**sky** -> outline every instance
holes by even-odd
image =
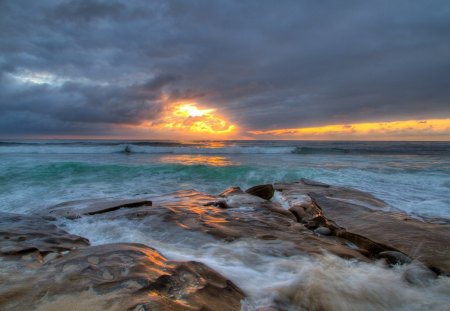
[[[218,0],[160,1],[78,0],[50,1],[0,0],[0,138],[77,138],[196,139],[271,139],[450,140],[450,4],[448,0],[380,0],[312,1]]]

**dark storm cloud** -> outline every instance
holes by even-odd
[[[352,122],[450,117],[450,6],[447,1],[180,1],[12,1],[0,1],[0,134],[106,134],[118,124],[135,124],[145,120],[157,119],[162,109],[161,95],[168,95],[171,99],[194,98],[227,111],[242,129],[269,129]]]

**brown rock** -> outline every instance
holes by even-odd
[[[313,182],[302,182],[287,184],[275,184],[275,189],[282,192],[283,196],[290,200],[306,194],[310,196],[313,202],[321,211],[326,219],[327,227],[331,229],[333,234],[357,245],[360,249],[364,249],[373,257],[378,257],[382,252],[393,251],[404,254],[409,257],[420,261],[435,271],[440,271],[444,274],[450,274],[450,227],[444,224],[423,222],[409,217],[407,222],[404,214],[384,211],[385,203],[372,195],[358,190],[333,186],[325,187],[321,185],[315,186]]]
[[[53,224],[41,217],[7,213],[0,213],[0,256],[22,258],[28,260],[34,260],[41,261],[43,256],[53,253],[58,253],[64,251],[71,250],[89,245],[89,241],[82,237],[70,234],[58,228]]]
[[[49,262],[17,283],[13,281],[0,287],[0,309],[13,311],[27,309],[48,310],[67,309],[88,310],[205,310],[229,311],[240,310],[240,301],[244,298],[244,294],[238,287],[218,273],[199,262],[185,262],[169,261],[154,249],[140,244],[123,243],[89,247],[73,251],[67,255]]]
[[[236,186],[232,187],[230,187],[228,188],[220,194],[219,193],[219,197],[224,197],[237,194],[243,194],[244,192],[240,187]]]
[[[412,260],[407,256],[404,254],[400,252],[392,251],[383,251],[378,254],[379,259],[380,258],[384,258],[387,262],[388,263],[392,265],[400,264],[401,265],[406,264],[410,264]]]
[[[325,227],[318,227],[318,228],[314,230],[314,232],[322,235],[327,235],[325,236],[331,235],[331,230],[329,228]]]
[[[295,217],[298,223],[299,222],[303,222],[301,221],[307,217],[307,215],[304,207],[299,205],[296,205],[289,208],[289,210]]]
[[[301,178],[300,182],[306,185],[318,187],[322,187],[329,188],[330,186],[330,185],[316,181],[304,178]]]
[[[245,192],[249,194],[254,195],[266,200],[270,200],[273,196],[275,191],[272,184],[267,184],[263,185],[260,185],[252,187],[246,190]]]
[[[117,210],[121,208],[133,208],[145,206],[151,206],[153,202],[146,200],[80,200],[76,201],[65,202],[46,209],[50,216],[61,216],[70,219],[75,219],[80,217],[84,215],[93,215],[105,213],[110,212]]]
[[[437,276],[433,271],[429,269],[421,263],[416,261],[411,264],[407,266],[407,268],[404,273],[403,276],[406,281],[412,284],[420,286],[426,286],[430,284],[431,282],[437,278]]]
[[[278,240],[292,243],[287,251],[297,254],[303,253],[320,254],[327,250],[335,254],[346,254],[346,257],[365,259],[358,251],[349,248],[338,241],[325,238],[315,235],[309,230],[301,230],[293,224],[297,224],[295,216],[275,202],[265,200],[235,189],[223,193],[221,197],[208,195],[194,191],[181,191],[163,196],[152,198],[153,207],[141,207],[130,209],[121,209],[103,214],[93,215],[92,217],[111,219],[121,219],[125,218],[137,220],[151,227],[155,230],[159,230],[157,226],[161,226],[161,230],[170,230],[173,234],[182,236],[189,232],[201,234],[195,239],[210,242],[215,239],[230,241],[241,238],[260,240]],[[223,208],[219,205],[210,203],[224,200],[227,202],[228,208]],[[155,223],[155,218],[161,223]]]

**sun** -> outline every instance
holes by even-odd
[[[183,117],[201,117],[207,114],[211,114],[211,113],[215,112],[215,109],[199,109],[195,104],[191,103],[187,104],[183,104],[176,106],[176,107],[173,113],[178,116]]]
[[[232,133],[236,131],[236,126],[232,124],[223,116],[216,112],[216,109],[200,107],[197,103],[191,102],[184,102],[171,105],[166,114],[159,122],[159,127],[174,130],[192,133],[197,133],[221,135]]]

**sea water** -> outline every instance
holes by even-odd
[[[347,186],[370,192],[387,203],[390,209],[403,211],[419,219],[450,218],[450,142],[315,142],[283,141],[75,141],[0,141],[0,211],[27,214],[64,201],[93,198],[146,198],[185,189],[193,189],[208,193],[216,194],[231,186],[249,187],[257,184],[294,181],[305,178],[336,185]],[[92,244],[119,242],[138,242],[154,247],[170,259],[202,261],[225,275],[243,289],[248,295],[243,308],[249,310],[278,301],[288,310],[314,310],[324,306],[328,310],[447,310],[450,294],[450,283],[447,278],[440,278],[425,288],[406,283],[402,277],[405,267],[389,269],[378,263],[371,264],[344,260],[328,254],[321,257],[279,255],[290,246],[278,241],[264,241],[240,240],[230,243],[222,243],[195,233],[179,235],[168,232],[155,219],[154,230],[128,220],[105,221],[84,217],[75,221],[63,221],[59,224],[67,231],[89,238]]]

